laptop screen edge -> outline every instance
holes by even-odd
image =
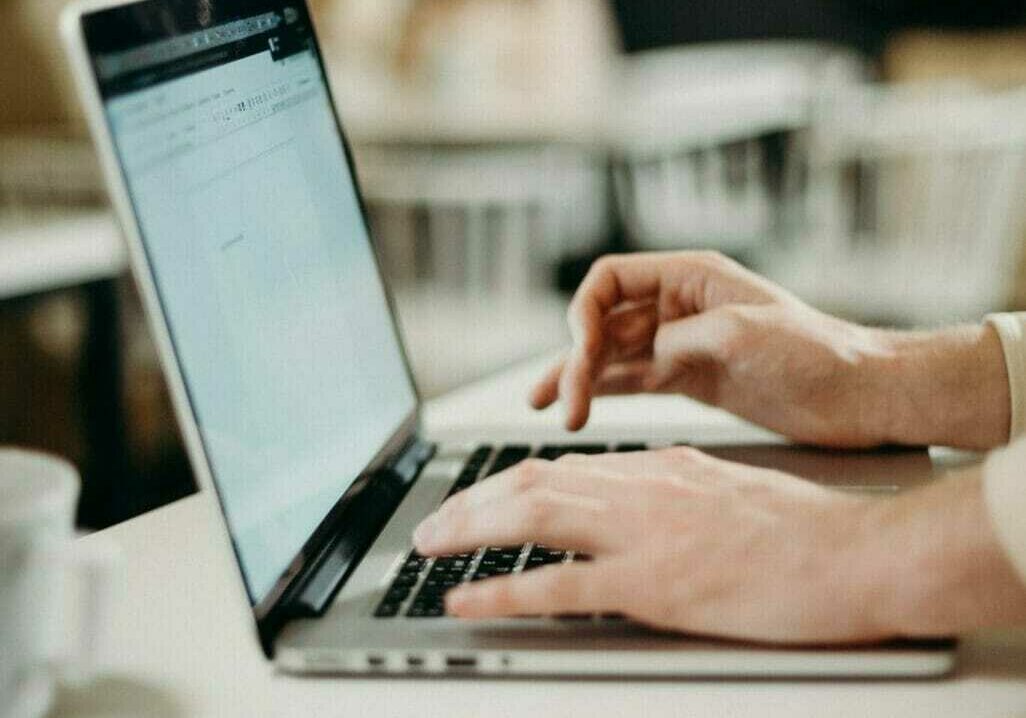
[[[224,505],[214,478],[208,452],[197,422],[192,400],[184,379],[164,306],[159,293],[123,171],[103,108],[98,80],[93,69],[85,36],[84,21],[89,14],[136,4],[141,0],[80,0],[65,7],[61,19],[61,30],[94,141],[98,149],[112,203],[127,241],[132,270],[147,309],[146,314],[156,343],[176,414],[190,460],[202,490],[213,491],[224,519]],[[239,553],[226,521],[221,522],[233,551],[237,569],[262,636],[265,632],[261,627],[291,588],[304,573],[319,547],[310,543],[316,536],[325,535],[324,524],[366,489],[374,472],[394,461],[402,451],[422,430],[422,397],[414,377],[398,323],[394,300],[388,284],[382,279],[388,310],[398,336],[403,365],[414,393],[414,407],[347,490],[341,496],[271,589],[261,600],[254,600],[246,583]],[[353,166],[352,150],[338,115],[329,81],[324,85],[333,111],[337,131],[349,167]],[[369,235],[373,234],[367,219],[367,212],[358,176],[353,172],[353,181],[362,219]],[[317,60],[326,79],[315,26],[313,40],[318,50]],[[376,271],[382,276],[380,259],[376,247],[373,252]]]

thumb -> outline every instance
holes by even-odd
[[[701,364],[725,364],[742,331],[741,321],[736,306],[728,305],[661,324],[657,330],[653,342],[653,358],[650,379],[655,389],[679,378],[688,365]]]

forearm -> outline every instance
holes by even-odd
[[[852,543],[854,572],[877,614],[875,623],[881,635],[926,636],[951,635],[986,627],[1026,624],[1026,587],[1008,559],[994,529],[984,497],[982,471],[975,468],[921,490],[894,499],[873,502],[861,522],[858,539]]]
[[[991,448],[1007,443],[1009,436],[1010,412],[1009,381],[1000,340],[993,328],[985,324],[928,332],[881,332],[881,344],[888,349],[867,363],[866,371],[872,374],[878,394],[882,442],[915,445],[943,445],[979,449]]]

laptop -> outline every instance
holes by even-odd
[[[305,0],[105,0],[74,4],[63,14],[63,33],[170,387],[192,466],[203,490],[217,497],[261,647],[280,670],[293,673],[639,677],[761,676],[937,676],[952,669],[951,642],[923,641],[824,649],[783,649],[655,632],[617,616],[548,616],[468,622],[445,616],[441,596],[454,584],[577,559],[573,553],[546,546],[487,547],[461,555],[429,559],[412,551],[411,530],[447,496],[529,456],[642,449],[642,444],[435,444],[425,439],[419,419],[420,403],[374,251],[350,151],[340,126]],[[755,451],[748,458],[772,462],[775,451]],[[912,461],[930,464],[923,451]]]

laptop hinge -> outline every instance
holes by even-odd
[[[391,464],[379,470],[358,500],[338,518],[339,531],[326,544],[319,557],[313,561],[306,577],[301,577],[297,583],[297,589],[288,600],[284,613],[288,618],[320,616],[327,608],[386,524],[425,465],[433,455],[435,446],[414,436]]]

